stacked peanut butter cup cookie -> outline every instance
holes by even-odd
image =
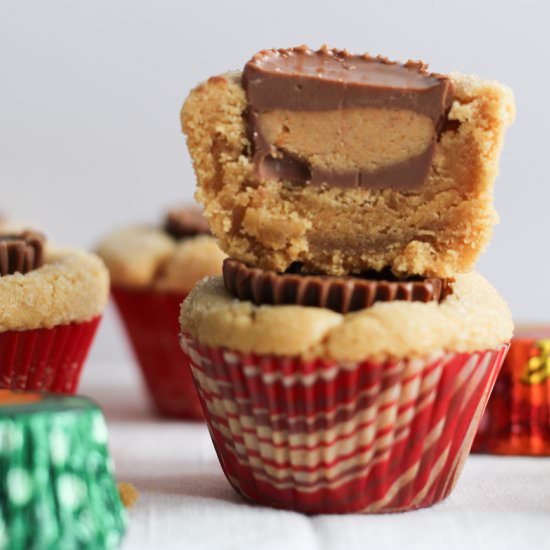
[[[183,106],[182,123],[198,180],[198,194],[212,231],[229,258],[224,261],[223,276],[206,279],[191,292],[180,309],[181,338],[225,475],[239,493],[256,503],[311,513],[381,512],[409,510],[433,504],[448,496],[457,480],[512,335],[511,312],[492,286],[472,268],[489,240],[496,218],[492,193],[504,131],[514,116],[513,96],[507,87],[471,76],[434,74],[421,62],[396,63],[386,59],[325,48],[315,51],[303,47],[258,52],[240,72],[213,77],[193,90]]]

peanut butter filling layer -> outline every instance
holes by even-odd
[[[399,180],[403,187],[418,187],[425,181],[435,147],[433,124],[428,117],[411,111],[371,108],[310,112],[274,111],[257,116],[257,126],[266,146],[273,151],[258,164],[258,173],[262,178],[281,177],[298,182],[379,188],[390,187]]]

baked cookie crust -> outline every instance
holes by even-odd
[[[177,241],[161,229],[147,226],[134,226],[114,231],[97,246],[97,254],[103,259],[109,270],[113,284],[131,288],[153,288],[160,291],[175,292],[185,292],[192,288],[201,278],[220,274],[223,261],[225,256],[216,244],[216,239],[210,236],[200,235]]]
[[[97,256],[83,251],[50,247],[46,249],[44,266],[24,274],[17,273],[0,277],[0,331],[48,328],[60,325],[91,320],[102,312],[107,301],[109,289],[109,276],[104,264]]]

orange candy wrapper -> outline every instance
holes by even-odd
[[[550,325],[546,326],[526,326],[517,328],[515,335],[483,417],[472,450],[473,452],[509,455],[550,456]]]

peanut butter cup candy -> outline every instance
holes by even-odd
[[[77,389],[82,369],[102,314],[108,295],[108,274],[102,262],[94,255],[78,250],[61,248],[49,245],[44,235],[33,230],[19,230],[15,224],[0,224],[0,388],[18,390],[36,390],[73,394]]]
[[[242,71],[213,77],[192,90],[182,109],[181,121],[198,180],[198,199],[204,204],[206,216],[223,249],[234,258],[255,267],[282,272],[298,261],[310,272],[338,275],[390,268],[397,277],[414,275],[447,278],[470,270],[487,243],[497,218],[493,206],[493,187],[505,130],[515,117],[512,91],[498,83],[455,73],[444,75],[430,72],[424,62],[397,63],[381,57],[351,54],[344,50],[299,48],[263,50],[246,63]]]
[[[42,234],[31,231],[23,231],[22,233],[16,234],[8,234],[0,235],[0,276],[3,276],[14,273],[26,273],[35,269],[42,267],[44,260],[44,244],[45,240]]]
[[[111,275],[112,284],[111,291],[116,305],[154,405],[161,414],[188,419],[202,419],[202,412],[193,384],[189,368],[185,363],[179,342],[179,329],[177,321],[180,304],[197,282],[205,276],[220,275],[224,256],[211,233],[199,207],[188,206],[169,210],[159,226],[136,225],[116,230],[102,240],[97,249],[98,253],[105,262]]]
[[[452,281],[435,278],[426,279],[415,277],[400,280],[395,278],[390,272],[382,273],[365,273],[357,276],[337,277],[296,273],[278,273],[249,267],[239,261],[229,258],[224,261],[223,268],[224,285],[227,291],[240,300],[251,300],[255,305],[268,304],[278,305],[289,304],[327,308],[340,313],[346,313],[367,308],[379,301],[388,302],[399,300],[424,302],[435,301],[439,302],[452,292]]]

